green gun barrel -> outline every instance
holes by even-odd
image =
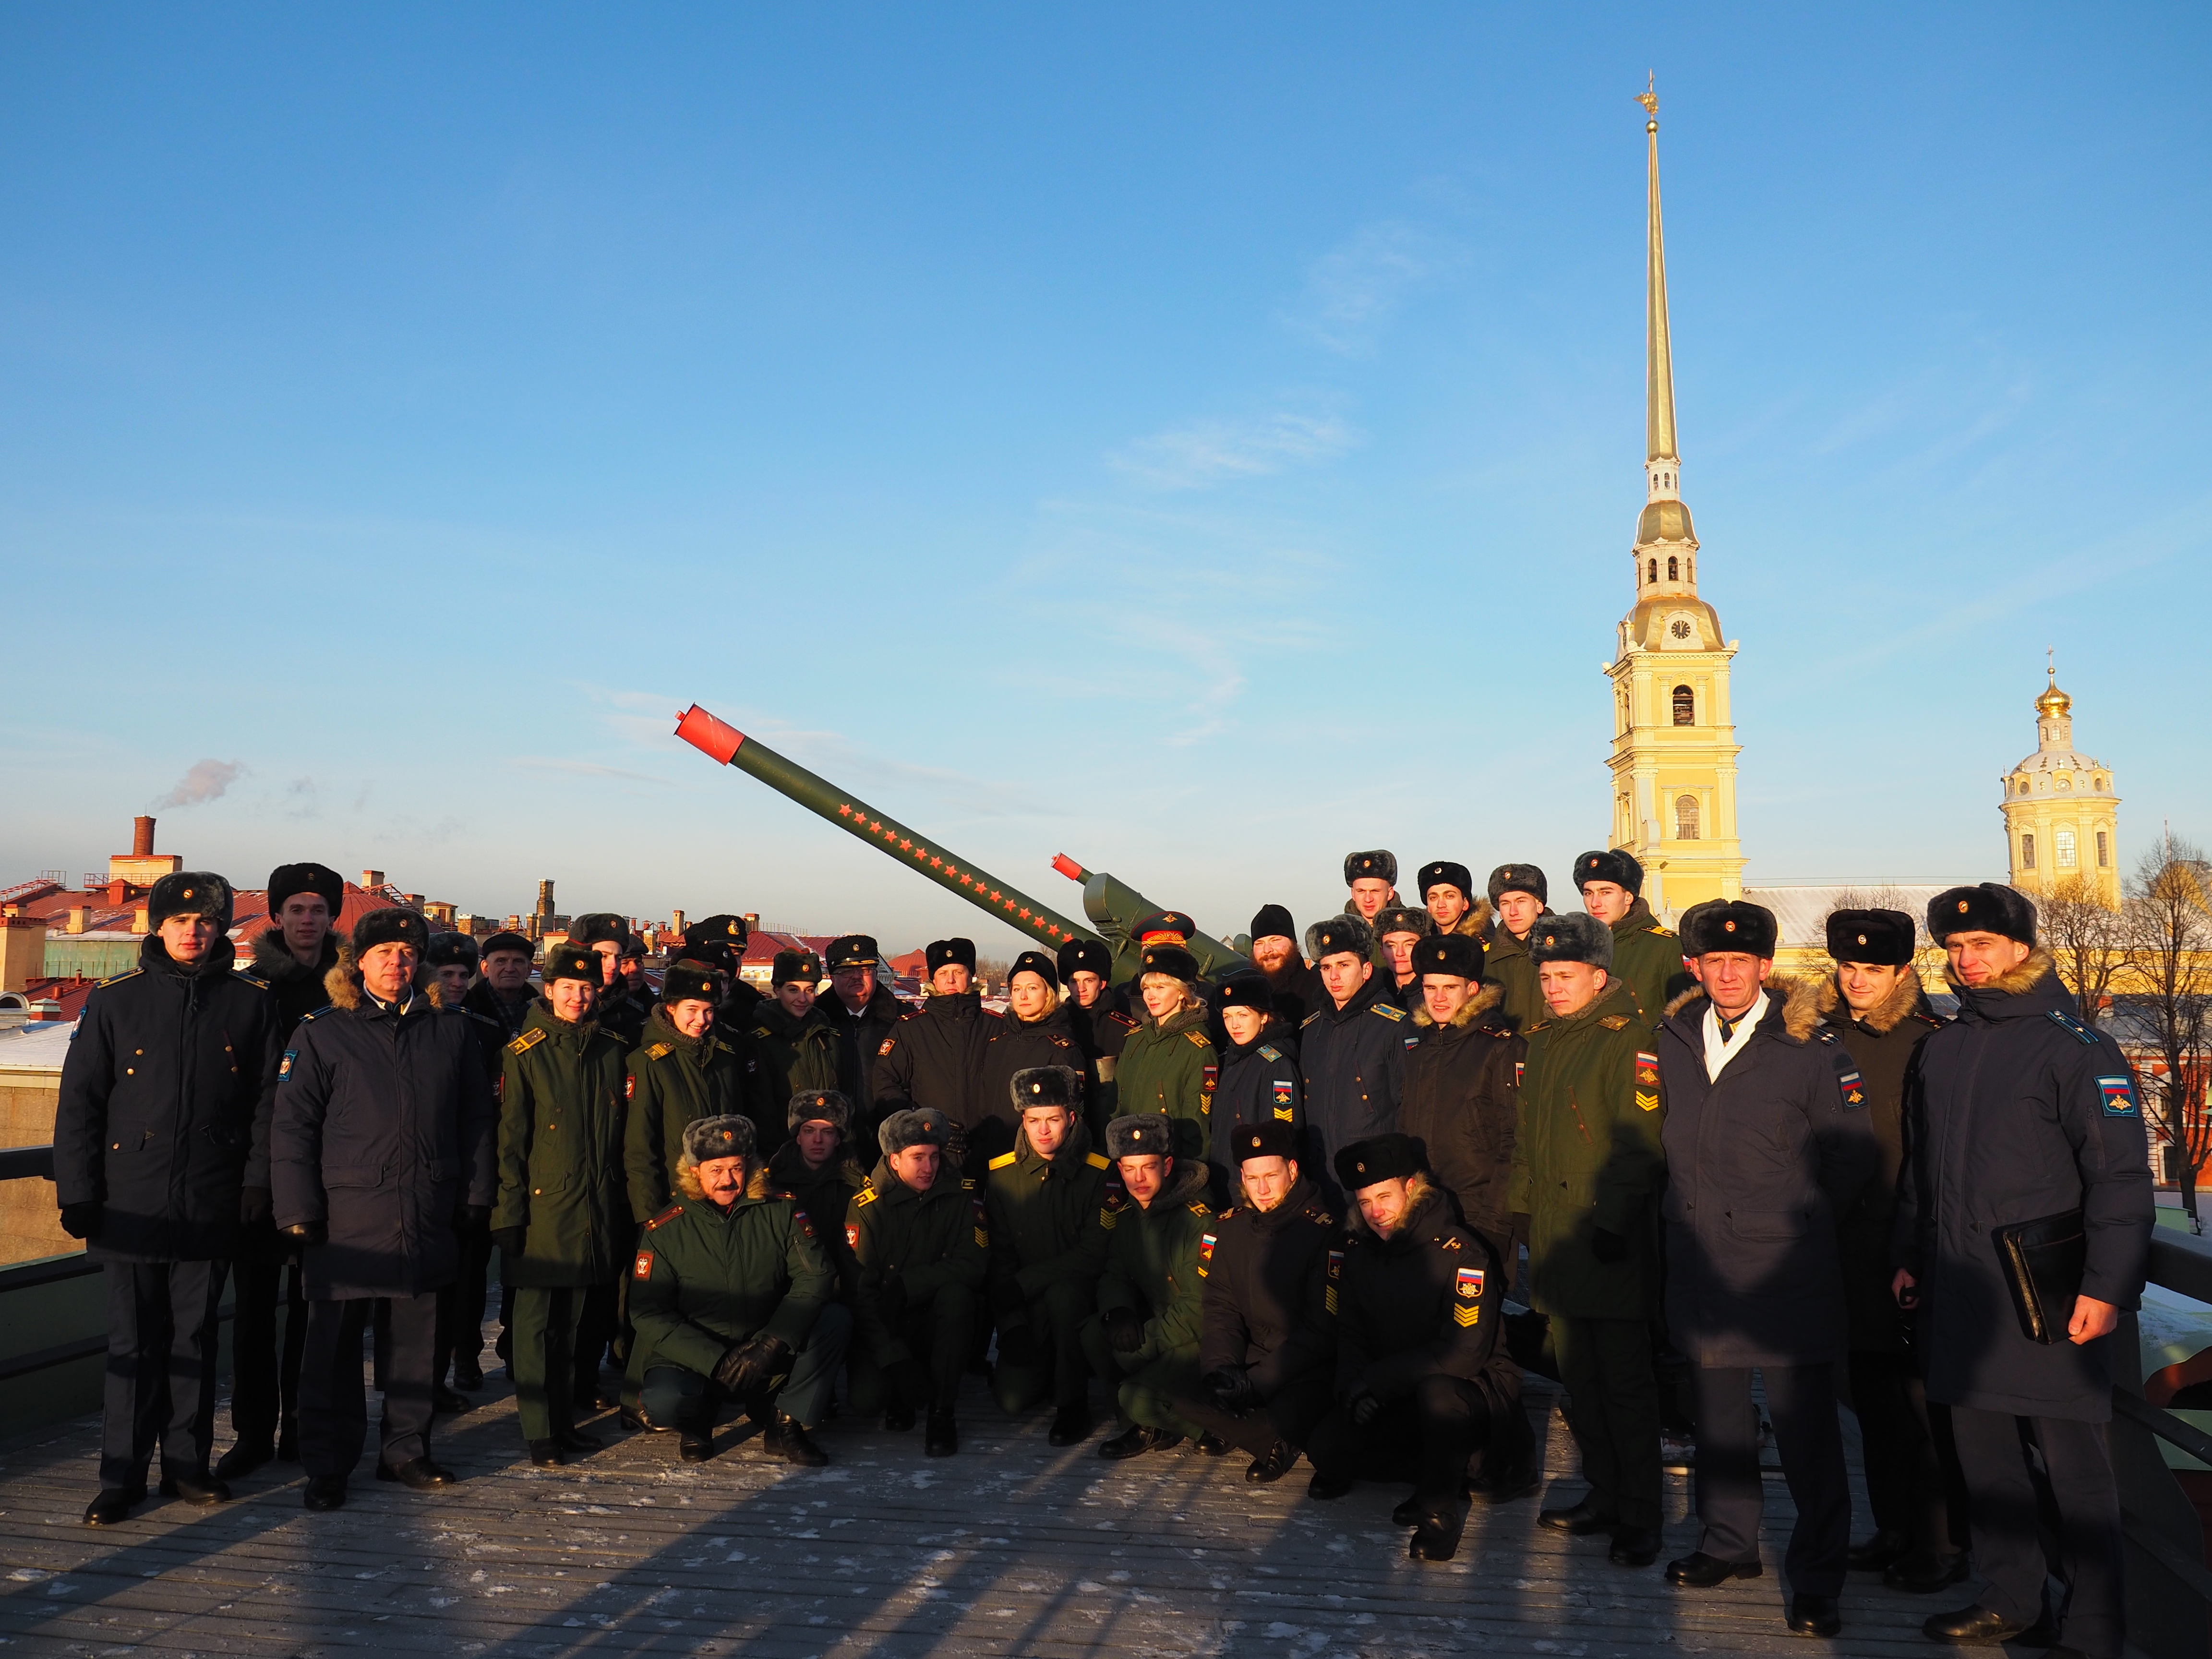
[[[1108,873],[1088,871],[1064,854],[1054,858],[1052,867],[1083,887],[1085,913],[1114,953],[1116,982],[1135,976],[1140,965],[1140,948],[1133,935],[1134,926],[1141,918],[1162,908]],[[1203,975],[1218,982],[1236,972],[1255,970],[1249,957],[1231,945],[1204,933],[1194,933],[1186,941]]]
[[[717,762],[742,770],[982,909],[1052,951],[1072,939],[1091,939],[1097,936],[903,825],[694,705],[679,715],[676,733]]]

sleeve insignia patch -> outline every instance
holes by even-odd
[[[1866,1094],[1862,1073],[1855,1068],[1844,1073],[1839,1077],[1838,1081],[1844,1107],[1848,1109],[1863,1107],[1866,1103]]]
[[[1472,1328],[1479,1324],[1481,1310],[1479,1304],[1465,1304],[1455,1302],[1452,1308],[1452,1316],[1455,1324],[1463,1328]]]
[[[1479,1301],[1483,1291],[1485,1279],[1484,1269],[1468,1267],[1461,1267],[1455,1271],[1455,1292],[1460,1298],[1471,1301]]]
[[[1103,1170],[1110,1167],[1110,1161],[1102,1154],[1093,1152],[1085,1154],[1085,1162],[1091,1168]]]
[[[1112,1231],[1116,1227],[1118,1221],[1118,1208],[1110,1203],[1102,1206],[1099,1216],[1099,1223],[1103,1230]]]
[[[1218,1066],[1212,1064],[1207,1064],[1202,1067],[1202,1077],[1201,1088],[1204,1092],[1212,1093],[1217,1088]]]
[[[1197,1268],[1200,1277],[1206,1277],[1209,1272],[1216,1243],[1216,1235],[1210,1231],[1202,1235],[1200,1243]]]
[[[1516,1060],[1514,1064],[1514,1085],[1516,1089],[1522,1085],[1525,1076],[1525,1060]]]
[[[2111,1116],[2135,1117],[2139,1115],[2139,1109],[2133,1095],[2130,1078],[2124,1075],[2098,1077],[2096,1080],[2105,1114]]]
[[[1340,1279],[1346,1253],[1341,1249],[1332,1249],[1328,1252],[1326,1276],[1331,1282]]]
[[[1603,1016],[1597,1023],[1607,1030],[1618,1031],[1626,1028],[1630,1023],[1630,1016],[1620,1014]]]
[[[848,1222],[844,1230],[848,1249],[857,1251],[860,1242],[860,1230],[858,1222]]]
[[[1291,1104],[1295,1089],[1295,1082],[1290,1079],[1274,1079],[1271,1084],[1275,1103],[1278,1106]]]
[[[1282,1058],[1281,1052],[1272,1045],[1263,1044],[1258,1051],[1260,1056],[1271,1061],[1279,1060]]]
[[[635,1099],[636,1077],[635,1073],[625,1073],[624,1097],[626,1101]]]
[[[1296,1121],[1294,1110],[1291,1106],[1279,1104],[1273,1108],[1273,1115],[1275,1120],[1288,1122]]]
[[[1326,1313],[1334,1316],[1338,1312],[1338,1287],[1332,1282],[1326,1285],[1324,1290],[1324,1302]]]
[[[989,1159],[988,1167],[994,1170],[1012,1166],[1017,1161],[1018,1154],[1012,1152],[1009,1152]]]
[[[1660,1104],[1660,1095],[1656,1091],[1648,1092],[1639,1090],[1635,1092],[1634,1097],[1637,1107],[1642,1111],[1656,1111]]]
[[[287,1050],[283,1054],[278,1073],[278,1079],[280,1082],[288,1079],[297,1055],[297,1050]]]
[[[633,1270],[634,1277],[639,1279],[649,1279],[652,1275],[654,1260],[653,1253],[647,1249],[641,1249],[636,1253]]]
[[[817,1237],[811,1221],[803,1206],[794,1204],[793,1218],[803,1234],[810,1239]]]
[[[988,1230],[979,1225],[973,1230],[974,1242],[978,1248],[988,1249],[989,1243]]]
[[[1659,1062],[1656,1054],[1646,1051],[1638,1051],[1635,1059],[1638,1082],[1647,1085],[1657,1084]]]
[[[892,1036],[886,1036],[879,1046],[878,1052],[878,1058],[889,1056],[896,1046],[896,1038]]]

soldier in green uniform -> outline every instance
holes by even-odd
[[[833,1300],[836,1274],[811,1219],[799,1205],[773,1191],[750,1118],[727,1115],[695,1120],[684,1130],[677,1200],[647,1221],[631,1267],[630,1308],[635,1332],[629,1370],[648,1426],[678,1431],[680,1459],[690,1463],[712,1458],[714,1409],[725,1399],[771,1416],[763,1449],[793,1464],[818,1468],[830,1461],[808,1434],[829,1405],[830,1387],[851,1334],[850,1315]]]
[[[499,1191],[490,1221],[492,1238],[501,1252],[501,1281],[515,1290],[510,1365],[531,1461],[540,1467],[559,1467],[564,1450],[596,1449],[601,1443],[574,1427],[571,1388],[577,1334],[591,1289],[612,1284],[629,1263],[635,1230],[626,1194],[624,1165],[625,1047],[592,1018],[602,973],[597,952],[564,943],[550,948],[542,973],[544,995],[526,1017],[524,1030],[503,1053],[498,1142]]]
[[[629,1103],[624,1135],[624,1158],[630,1213],[641,1222],[662,1212],[672,1200],[684,1153],[684,1132],[694,1121],[744,1114],[748,1107],[748,1075],[738,1050],[712,1029],[720,988],[713,973],[700,965],[679,962],[667,969],[660,999],[646,1017],[642,1042],[627,1058]]]
[[[858,1337],[848,1362],[850,1404],[862,1419],[884,1410],[888,1429],[911,1429],[917,1408],[927,1407],[926,1453],[947,1456],[958,1450],[954,1402],[980,1316],[981,1294],[988,1267],[988,1237],[983,1205],[975,1181],[963,1178],[944,1154],[953,1125],[933,1107],[891,1112],[878,1130],[882,1160],[850,1202],[844,1224],[855,1262],[853,1290]]]
[[[820,960],[811,951],[777,952],[771,969],[771,995],[754,1011],[750,1036],[758,1073],[751,1109],[763,1147],[772,1152],[784,1140],[787,1104],[795,1093],[839,1088],[839,1037],[836,1030],[816,1005],[819,984],[824,976]]]
[[[787,1103],[786,1123],[791,1136],[769,1160],[767,1171],[772,1189],[797,1201],[811,1218],[819,1218],[817,1232],[838,1276],[837,1296],[846,1297],[854,1267],[842,1222],[855,1194],[866,1184],[866,1175],[849,1150],[854,1113],[851,1101],[839,1091],[823,1090],[796,1093]]]
[[[1564,915],[1542,921],[1528,939],[1550,1015],[1523,1032],[1528,1044],[1520,1097],[1510,1203],[1528,1243],[1533,1305],[1548,1316],[1561,1378],[1572,1397],[1571,1420],[1589,1491],[1578,1504],[1543,1509],[1542,1523],[1577,1534],[1611,1534],[1615,1564],[1642,1566],[1656,1559],[1661,1524],[1660,1430],[1649,1326],[1658,1287],[1652,1206],[1663,1182],[1661,1095],[1654,1040],[1629,985],[1609,978],[1614,937],[1595,916]]]
[[[1100,1446],[1101,1456],[1119,1461],[1197,1437],[1205,1450],[1227,1449],[1175,1410],[1175,1399],[1198,1393],[1206,1245],[1212,1212],[1203,1200],[1209,1172],[1204,1160],[1175,1156],[1172,1121],[1160,1115],[1125,1115],[1109,1125],[1107,1152],[1116,1165],[1121,1189],[1109,1190],[1101,1219],[1110,1234],[1106,1270],[1100,1282],[1097,1314],[1083,1327],[1082,1343],[1092,1367],[1114,1393],[1119,1432]]]
[[[1499,866],[1490,875],[1486,887],[1496,919],[1486,950],[1483,977],[1502,991],[1498,1013],[1507,1028],[1516,1032],[1546,1016],[1546,1007],[1538,984],[1536,969],[1525,941],[1539,921],[1549,916],[1547,880],[1542,869],[1530,864],[1510,863]]]
[[[1644,1023],[1655,1028],[1673,999],[1697,987],[1684,962],[1678,936],[1660,924],[1640,894],[1644,873],[1639,862],[1626,851],[1616,849],[1583,853],[1576,861],[1576,879],[1586,911],[1608,927],[1613,938],[1613,979],[1628,985],[1636,995]]]
[[[1096,1152],[1080,1115],[1081,1074],[1064,1065],[1019,1070],[1011,1079],[1010,1096],[1021,1123],[1015,1147],[990,1161],[984,1190],[990,1239],[989,1297],[1000,1338],[993,1392],[1001,1409],[1011,1414],[1025,1412],[1049,1395],[1056,1407],[1049,1443],[1071,1446],[1087,1438],[1092,1425],[1087,1395],[1091,1371],[1081,1342],[1082,1327],[1094,1311],[1109,1236],[1101,1220],[1109,1191],[1119,1188],[1108,1159]]]
[[[1139,988],[1148,1018],[1125,1043],[1116,1073],[1116,1103],[1122,1116],[1164,1115],[1174,1122],[1174,1156],[1179,1162],[1202,1163],[1210,1147],[1212,1105],[1218,1075],[1217,1054],[1210,1036],[1207,1008],[1194,989],[1200,973],[1195,957],[1178,944],[1150,945],[1142,949]]]

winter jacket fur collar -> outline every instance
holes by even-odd
[[[1891,993],[1875,1008],[1863,1015],[1855,1013],[1844,1004],[1838,979],[1832,975],[1820,983],[1818,993],[1819,1012],[1833,1023],[1861,1024],[1877,1035],[1887,1035],[1908,1017],[1927,1010],[1926,997],[1916,974],[1909,970],[1901,976]]]
[[[1483,1022],[1483,1016],[1503,1001],[1504,988],[1497,983],[1486,983],[1476,995],[1471,998],[1452,1018],[1449,1026],[1455,1030],[1470,1029]],[[1433,1028],[1435,1022],[1424,1002],[1412,1015],[1414,1024],[1425,1029]]]
[[[1813,982],[1777,975],[1769,979],[1764,988],[1771,1006],[1760,1030],[1770,1030],[1779,1024],[1778,1034],[1800,1045],[1809,1040],[1822,1018],[1819,987]],[[1679,1014],[1686,1026],[1695,1026],[1702,1018],[1704,1006],[1709,1000],[1702,987],[1682,993],[1667,1005],[1664,1017],[1674,1020]]]
[[[332,1006],[345,1012],[359,1011],[366,999],[362,979],[349,942],[338,947],[334,963],[323,976],[324,989]],[[426,967],[418,967],[413,981],[414,992],[425,997],[434,1010],[445,1007],[443,987],[434,971]]]
[[[676,1177],[677,1189],[684,1199],[726,1214],[720,1206],[707,1198],[695,1166],[686,1164],[679,1167]],[[742,1196],[744,1200],[762,1201],[771,1195],[772,1188],[768,1165],[763,1160],[750,1160],[746,1183]]]

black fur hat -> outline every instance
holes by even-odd
[[[356,962],[376,946],[386,944],[404,944],[413,950],[419,959],[426,955],[429,941],[428,923],[417,911],[397,905],[366,912],[352,928],[351,946]]]
[[[1309,927],[1305,935],[1305,956],[1316,964],[1327,955],[1348,953],[1366,958],[1372,951],[1375,938],[1364,920],[1348,913],[1330,916]]]
[[[1102,941],[1092,938],[1071,939],[1060,946],[1056,957],[1056,967],[1062,982],[1071,981],[1077,972],[1089,972],[1104,980],[1110,977],[1112,968],[1111,953]]]
[[[215,872],[179,871],[159,878],[149,896],[149,927],[156,932],[164,920],[172,915],[198,915],[208,917],[220,929],[228,930],[233,920],[234,893],[228,881]]]
[[[1543,916],[1531,930],[1526,942],[1532,962],[1540,966],[1546,962],[1579,963],[1609,970],[1613,962],[1613,941],[1610,928],[1593,916],[1581,913]]]
[[[576,918],[571,926],[568,935],[569,942],[586,947],[603,942],[612,942],[620,947],[628,941],[629,932],[623,919],[614,913],[589,913]]]
[[[1425,900],[1430,889],[1439,884],[1455,887],[1466,897],[1472,901],[1474,892],[1471,873],[1464,865],[1451,860],[1437,860],[1422,866],[1417,877],[1417,893]]]
[[[825,951],[824,961],[829,972],[834,973],[848,967],[873,967],[878,964],[881,952],[876,940],[867,935],[850,934],[833,939]]]
[[[721,995],[720,988],[714,973],[701,965],[687,962],[681,962],[670,965],[664,975],[659,1000],[664,1006],[686,1000],[700,1000],[712,1005],[720,1003]]]
[[[568,979],[585,981],[598,988],[605,980],[599,953],[567,940],[547,948],[540,975],[541,982],[548,990],[557,980]]]
[[[944,1113],[933,1108],[916,1108],[892,1112],[883,1120],[878,1133],[879,1149],[886,1158],[922,1144],[943,1148],[951,1135],[951,1126]]]
[[[1395,886],[1398,874],[1398,866],[1395,854],[1386,849],[1350,853],[1344,860],[1344,878],[1348,887],[1355,879],[1377,878]]]
[[[1335,1154],[1334,1164],[1340,1186],[1349,1194],[1387,1180],[1409,1178],[1421,1172],[1425,1150],[1420,1141],[1403,1133],[1389,1133],[1348,1145]]]
[[[1406,906],[1390,906],[1379,910],[1374,921],[1373,931],[1378,939],[1392,933],[1412,933],[1419,938],[1425,938],[1435,932],[1433,919],[1425,908]]]
[[[683,936],[683,949],[685,955],[694,955],[701,949],[715,945],[742,948],[749,939],[747,925],[741,917],[726,914],[718,914],[689,924]]]
[[[1848,908],[1833,911],[1826,920],[1826,951],[1836,962],[1903,967],[1911,963],[1917,945],[1917,924],[1909,914],[1887,908]]]
[[[1048,985],[1057,988],[1060,983],[1057,966],[1053,958],[1042,951],[1031,950],[1022,952],[1014,961],[1008,973],[1009,982],[1015,976],[1024,973],[1035,973]]]
[[[1084,1084],[1081,1075],[1070,1066],[1054,1065],[1024,1068],[1016,1072],[1010,1081],[1010,1101],[1018,1112],[1031,1109],[1058,1108],[1073,1111],[1080,1111]]]
[[[1548,884],[1544,872],[1534,864],[1508,863],[1498,866],[1491,872],[1487,885],[1489,900],[1494,907],[1504,893],[1510,891],[1524,891],[1536,897],[1540,904],[1548,904]]]
[[[823,1121],[830,1123],[842,1134],[849,1130],[852,1114],[850,1100],[842,1092],[834,1090],[804,1091],[793,1095],[787,1105],[787,1129],[793,1133],[806,1121]]]
[[[1122,1115],[1114,1119],[1106,1126],[1106,1155],[1112,1159],[1152,1155],[1172,1156],[1173,1136],[1170,1121],[1165,1114]]]
[[[451,965],[465,966],[473,971],[477,967],[480,958],[479,947],[471,936],[456,932],[446,932],[431,936],[422,958],[424,964],[433,969]]]
[[[535,950],[532,941],[519,933],[504,930],[491,935],[483,941],[480,949],[481,957],[486,957],[494,953],[502,951],[520,952],[527,957],[534,957]]]
[[[1279,1158],[1292,1161],[1297,1158],[1297,1132],[1290,1122],[1270,1119],[1237,1126],[1231,1134],[1231,1158],[1236,1164],[1252,1158]]]
[[[696,1119],[684,1127],[681,1166],[694,1167],[711,1160],[734,1157],[752,1158],[757,1146],[757,1127],[749,1117],[732,1115]]]
[[[1929,905],[1927,918],[1928,932],[1940,946],[1952,933],[1972,931],[1993,933],[2033,947],[2037,942],[2037,915],[2030,899],[2009,885],[1986,882],[1972,886],[1954,887],[1939,895]]]
[[[1575,883],[1578,890],[1589,882],[1609,882],[1620,886],[1630,893],[1640,896],[1644,872],[1638,860],[1620,848],[1582,853],[1575,862]]]
[[[1681,916],[1679,932],[1682,954],[1688,958],[1717,952],[1740,952],[1771,959],[1778,943],[1778,923],[1772,910],[1748,902],[1716,899],[1694,905]]]
[[[1130,931],[1130,937],[1140,945],[1149,940],[1186,941],[1198,931],[1194,921],[1184,913],[1157,908],[1140,916]]]
[[[811,951],[781,951],[775,955],[772,966],[770,981],[772,988],[790,982],[801,982],[811,985],[817,983],[823,975],[821,961]]]
[[[623,940],[618,950],[618,961],[641,960],[647,953],[645,941],[641,936],[632,933]]]
[[[1200,978],[1199,966],[1195,957],[1182,946],[1174,944],[1158,944],[1144,947],[1140,959],[1141,974],[1164,974],[1188,983]]]
[[[1217,1000],[1217,1009],[1224,1010],[1233,1007],[1245,1007],[1272,1014],[1273,1011],[1273,991],[1265,978],[1255,973],[1246,972],[1232,975],[1222,985]]]
[[[976,949],[971,939],[956,937],[929,943],[925,950],[927,972],[931,976],[945,965],[964,966],[972,975],[976,965]]]
[[[1454,933],[1421,939],[1412,951],[1411,963],[1415,975],[1432,975],[1455,976],[1471,981],[1480,980],[1485,955],[1480,940],[1464,934]]]
[[[1287,937],[1296,940],[1297,933],[1291,914],[1285,907],[1272,903],[1262,906],[1252,919],[1249,936],[1255,940],[1268,937]]]
[[[342,908],[344,883],[337,872],[318,863],[302,862],[278,866],[270,875],[267,896],[269,915],[277,916],[289,898],[307,892],[323,897],[334,920]]]

